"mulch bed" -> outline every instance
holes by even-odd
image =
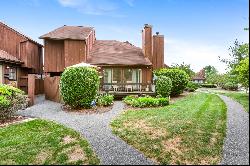
[[[6,120],[2,121],[0,121],[0,128],[5,127],[12,124],[18,123],[26,119],[29,119],[27,117],[19,116],[14,116]]]
[[[62,107],[63,111],[73,113],[89,114],[101,114],[112,110],[113,106],[113,105],[105,107],[103,106],[98,106],[88,109],[73,109],[67,105],[63,105]]]

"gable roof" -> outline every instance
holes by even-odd
[[[128,42],[121,42],[114,40],[96,40],[90,52],[87,62],[94,65],[145,65],[149,66],[153,64],[145,57],[143,53],[141,48],[133,46],[133,45]]]
[[[46,39],[63,40],[67,39],[76,40],[85,40],[94,29],[93,27],[74,26],[67,26],[65,25],[50,32],[39,37],[41,39]]]
[[[0,21],[0,25],[1,25],[7,28],[18,35],[26,39],[27,40],[32,42],[42,47],[43,47],[43,45],[34,40],[20,32],[11,27],[5,23],[4,23]]]
[[[13,63],[20,63],[18,64],[24,63],[22,61],[15,57],[16,56],[11,55],[5,51],[4,51],[0,49],[0,61],[8,62]]]

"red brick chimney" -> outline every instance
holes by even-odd
[[[142,47],[144,55],[152,62],[153,58],[152,60],[152,26],[148,24],[146,24],[145,23],[144,28],[142,31]]]
[[[159,32],[156,32],[156,35],[153,35],[153,52],[152,61],[151,61],[153,65],[153,70],[159,69],[164,67],[164,35],[159,35]]]

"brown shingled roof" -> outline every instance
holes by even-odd
[[[90,56],[88,57],[87,62],[94,65],[148,65],[146,66],[152,65],[148,58],[145,57],[142,51],[142,49],[134,46],[128,42],[121,42],[113,40],[96,40],[90,52]]]
[[[203,69],[201,70],[197,73],[196,74],[192,79],[195,80],[205,80],[205,70]]]
[[[0,61],[8,62],[13,63],[23,63],[23,62],[19,60],[19,59],[12,55],[11,55],[5,51],[4,51],[0,49]]]
[[[76,40],[85,40],[93,30],[95,28],[91,27],[75,26],[63,26],[61,27],[56,29],[38,38],[43,39],[48,39],[63,40],[67,39]]]

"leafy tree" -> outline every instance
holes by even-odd
[[[206,65],[203,69],[205,70],[205,74],[206,78],[210,76],[208,75],[217,74],[218,73],[217,69],[213,66],[209,65],[207,67]]]
[[[229,56],[230,54],[230,59],[222,59],[219,57],[221,61],[227,64],[230,69],[234,69],[240,62],[242,60],[247,57],[249,57],[249,45],[248,43],[242,44],[244,43],[239,43],[237,39],[234,43],[234,46],[230,46],[229,49],[230,53]]]
[[[249,87],[249,57],[246,58],[240,61],[240,64],[235,68],[237,69],[235,69],[238,73],[237,77],[239,81],[242,85],[242,86],[246,88],[246,91]]]
[[[184,62],[181,64],[174,64],[170,67],[174,69],[179,69],[184,71],[189,75],[190,79],[195,75],[195,73],[191,68],[190,64],[185,64]]]

